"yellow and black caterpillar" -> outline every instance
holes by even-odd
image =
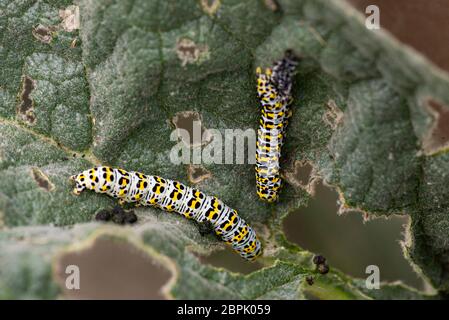
[[[285,131],[288,123],[288,119],[291,115],[290,105],[292,101],[291,91],[292,87],[292,79],[293,73],[298,63],[296,57],[288,50],[284,57],[275,63],[272,69],[266,69],[264,74],[259,66],[256,71],[257,75],[257,93],[262,108],[259,126],[257,134],[256,151],[256,179],[257,193],[260,199],[270,202],[276,201],[281,184],[279,159],[280,161],[281,150],[285,137]]]
[[[210,223],[216,235],[220,237],[223,241],[231,245],[244,259],[253,260],[261,254],[262,248],[254,230],[238,215],[236,210],[232,209],[215,197],[206,195],[202,192],[178,182],[156,176],[145,175],[138,172],[128,172],[122,169],[111,168],[103,166],[90,169],[69,178],[75,182],[74,194],[78,195],[85,189],[93,190],[98,193],[104,193],[118,199],[120,204],[127,202],[147,206],[154,206],[170,212],[174,211],[189,219],[193,219],[200,223]]]

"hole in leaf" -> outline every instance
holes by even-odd
[[[197,165],[188,165],[187,168],[188,178],[190,182],[196,184],[207,179],[211,177],[211,173],[208,170],[201,166]]]
[[[314,169],[312,165],[308,162],[295,161],[293,166],[288,170],[285,171],[284,176],[288,183],[296,187],[302,188],[308,192],[308,193],[313,194],[315,185],[317,181],[317,177],[314,173]]]
[[[297,169],[295,172],[295,174],[298,180],[298,184],[299,183],[303,185],[307,185],[309,182],[313,167],[308,163],[307,163],[304,165],[299,167],[295,166]]]
[[[211,141],[212,137],[208,132],[202,125],[201,116],[198,112],[192,111],[184,111],[178,113],[172,118],[172,122],[179,131],[181,140],[187,145],[194,146],[206,145]]]
[[[80,250],[67,252],[60,256],[56,264],[56,276],[64,297],[72,299],[165,299],[160,289],[171,279],[170,272],[162,268],[150,259],[147,254],[135,246],[120,239],[102,236],[96,239],[91,246]],[[65,274],[68,266],[77,266],[79,270],[79,289],[67,289],[66,280],[72,273]]]
[[[204,264],[207,264],[218,268],[222,268],[234,272],[244,274],[248,274],[255,271],[259,270],[264,266],[257,261],[258,260],[251,262],[247,261],[242,258],[233,250],[230,247],[226,246],[225,249],[216,251],[211,254],[207,256],[198,256],[199,260]]]
[[[31,170],[32,170],[32,174],[33,178],[41,188],[47,191],[51,191],[55,189],[55,187],[44,173],[38,168],[33,167]]]
[[[35,27],[32,31],[33,36],[40,41],[47,44],[51,42],[52,38],[52,31],[55,29],[53,28],[46,27],[40,24],[39,25]]]
[[[331,268],[336,268],[352,276],[365,279],[368,275],[364,273],[368,265],[377,265],[380,269],[380,281],[391,281],[400,280],[404,283],[419,289],[423,289],[423,280],[419,278],[403,255],[399,240],[403,239],[404,225],[408,222],[408,217],[395,216],[388,218],[380,218],[371,220],[364,223],[362,214],[355,212],[338,216],[339,209],[337,205],[338,193],[320,183],[315,187],[315,196],[311,199],[307,208],[302,208],[288,216],[284,221],[284,228],[287,238],[301,247],[315,253],[324,254]]]
[[[196,44],[193,40],[185,38],[178,39],[176,46],[177,57],[181,60],[181,64],[184,68],[187,64],[200,63],[209,58],[209,47],[204,44]]]
[[[22,85],[21,102],[17,110],[18,114],[22,120],[30,124],[34,123],[36,119],[34,112],[34,102],[30,96],[32,92],[35,88],[35,84],[34,80],[27,76],[22,77]]]
[[[428,133],[424,139],[422,145],[423,151],[427,154],[432,154],[440,150],[449,146],[449,107],[442,104],[432,99],[428,99],[426,105],[427,109],[432,116],[433,119],[433,123],[430,128]]]

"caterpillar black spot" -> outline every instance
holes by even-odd
[[[120,204],[127,202],[147,206],[153,206],[169,212],[176,212],[188,219],[193,219],[199,223],[210,223],[216,235],[229,244],[245,259],[254,261],[262,252],[262,248],[254,230],[238,215],[236,210],[230,208],[217,198],[207,195],[196,189],[187,186],[179,182],[155,176],[147,175],[137,172],[129,172],[124,170],[104,166],[92,168],[69,178],[75,182],[74,194],[79,195],[85,188],[100,193],[104,193],[118,199]]]
[[[285,131],[292,113],[290,107],[292,100],[291,90],[293,73],[298,63],[298,60],[291,51],[287,51],[282,59],[275,62],[272,69],[268,68],[264,74],[259,66],[256,71],[257,77],[257,93],[261,106],[261,116],[257,134],[256,151],[256,181],[257,193],[260,199],[269,202],[275,202],[278,198],[278,193],[281,187],[282,181],[280,175],[280,166],[279,162],[281,155],[281,149],[286,135]]]

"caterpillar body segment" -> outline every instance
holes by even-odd
[[[236,210],[229,207],[216,197],[209,196],[198,190],[176,181],[155,176],[147,175],[137,172],[129,172],[124,170],[103,166],[90,169],[70,177],[75,183],[74,194],[79,195],[83,190],[88,189],[99,193],[103,193],[118,199],[120,203],[135,203],[139,205],[157,207],[163,210],[176,212],[188,219],[193,219],[199,223],[210,223],[216,235],[220,237],[223,241],[231,245],[244,259],[253,260],[262,253],[262,248],[254,230],[238,215]]]
[[[256,183],[257,193],[260,199],[269,202],[275,202],[278,198],[278,193],[281,187],[280,166],[281,149],[285,139],[288,120],[291,116],[290,106],[292,102],[292,98],[291,94],[293,74],[298,62],[291,52],[288,51],[283,58],[275,63],[272,69],[266,69],[264,73],[260,67],[256,69],[257,79],[257,93],[261,108],[261,115],[257,132],[256,151]]]

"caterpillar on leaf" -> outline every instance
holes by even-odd
[[[255,164],[257,193],[260,199],[269,202],[277,201],[282,182],[279,171],[280,167],[279,161],[281,156],[281,150],[286,134],[286,128],[292,113],[290,107],[292,100],[291,90],[293,73],[298,63],[298,60],[291,51],[287,51],[282,59],[275,62],[272,69],[267,68],[264,74],[259,66],[256,70],[257,78],[257,93],[261,108],[261,116],[257,133],[256,152],[256,166]]]
[[[188,219],[193,219],[199,223],[206,223],[211,225],[215,234],[240,254],[244,259],[253,260],[259,256],[262,252],[261,244],[254,230],[238,215],[236,210],[232,209],[215,197],[209,196],[198,190],[187,186],[179,182],[136,172],[102,166],[89,169],[69,178],[75,182],[74,194],[79,195],[85,188],[100,193],[104,193],[115,198],[119,199],[119,204],[130,203],[146,206],[153,206],[169,212],[176,212]]]

